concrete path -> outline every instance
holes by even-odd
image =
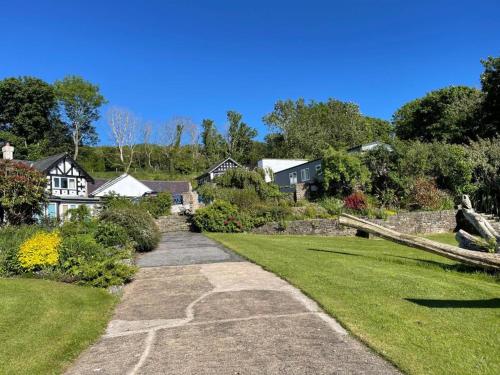
[[[354,374],[399,374],[392,366],[352,338],[331,318],[321,311],[316,304],[296,289],[274,275],[251,263],[245,261],[200,234],[183,233],[167,236],[158,250],[142,256],[138,262],[142,266],[134,282],[126,286],[123,298],[117,308],[104,336],[94,345],[82,354],[67,374],[109,374],[250,375],[283,374],[289,375]]]

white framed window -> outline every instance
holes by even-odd
[[[293,172],[289,173],[289,175],[290,185],[294,185],[297,184],[297,172]]]
[[[306,169],[301,169],[301,181],[309,181],[310,179],[310,175],[309,168],[304,168]]]
[[[323,165],[319,164],[315,166],[316,175],[321,176],[323,172],[322,171],[322,166]]]
[[[76,189],[76,179],[74,178],[58,177],[54,177],[53,182],[54,188],[65,189]]]

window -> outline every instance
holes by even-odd
[[[316,174],[319,176],[323,175],[322,174],[322,167],[320,163],[319,165],[317,165],[315,166]]]
[[[290,174],[289,172],[290,185],[294,185],[297,184],[297,172],[291,172]]]
[[[76,189],[76,179],[74,178],[58,177],[54,177],[53,182],[54,188],[69,189]]]
[[[308,181],[310,178],[309,168],[304,168],[306,169],[301,169],[301,181]]]

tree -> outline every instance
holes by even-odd
[[[263,119],[273,133],[266,138],[277,145],[283,154],[274,157],[311,158],[320,157],[323,151],[329,146],[336,148],[343,148],[356,146],[368,142],[378,140],[386,140],[390,137],[391,127],[386,121],[362,116],[356,104],[329,99],[325,102],[317,102],[313,101],[306,103],[303,98],[296,101],[289,100],[279,101],[275,104],[273,112],[266,115]]]
[[[100,117],[99,108],[107,102],[100,92],[99,87],[77,76],[66,76],[63,80],[57,81],[54,84],[56,94],[66,121],[67,126],[71,133],[74,146],[73,159],[78,159],[79,146],[85,144],[94,144],[98,141],[98,136],[93,122],[97,121]]]
[[[202,127],[201,138],[203,148],[203,152],[208,162],[208,164],[212,164],[220,160],[223,154],[224,142],[222,135],[218,133],[213,120],[207,119],[203,119],[202,123]]]
[[[344,151],[339,151],[329,147],[323,154],[322,168],[323,172],[323,184],[325,191],[335,195],[345,196],[357,190],[362,190],[369,186],[370,180],[370,171],[365,167],[357,156],[351,155]]]
[[[478,138],[488,138],[498,136],[500,133],[500,57],[488,57],[488,59],[481,61],[484,67],[484,71],[481,76],[482,90],[484,94],[484,98],[481,110],[481,125],[476,132]]]
[[[142,129],[143,141],[143,145],[147,160],[147,166],[152,169],[151,157],[152,151],[153,153],[153,148],[150,142],[153,129],[153,127],[152,123],[148,122],[144,122],[143,125]]]
[[[227,156],[230,156],[239,162],[246,163],[248,162],[248,156],[252,146],[253,138],[255,138],[257,134],[256,130],[252,128],[242,121],[242,115],[234,111],[228,111],[227,114],[228,125],[227,138]]]
[[[446,88],[433,91],[421,98],[416,99],[404,105],[394,113],[393,120],[396,134],[399,138],[407,140],[420,140],[425,142],[440,141],[451,143],[463,143],[467,138],[476,139],[475,129],[476,113],[480,107],[483,95],[479,90],[464,86],[451,86]]]
[[[37,170],[22,163],[8,160],[0,160],[0,213],[2,220],[6,219],[8,223],[15,225],[26,224],[32,224],[35,220],[35,215],[41,214],[43,209],[43,204],[47,202],[46,189],[47,180],[45,176]]]
[[[38,78],[30,77],[21,77],[17,78],[7,78],[0,81],[0,124],[1,138],[15,145],[17,157],[28,157],[33,159],[43,156],[49,148],[65,148],[68,141],[67,135],[61,123],[57,109],[57,101],[53,87]]]
[[[168,165],[168,170],[173,173],[176,159],[178,156],[180,151],[182,140],[183,135],[185,130],[190,128],[194,124],[190,118],[181,116],[174,116],[164,124],[163,129],[161,140],[163,145],[162,150],[167,159]]]
[[[133,161],[135,149],[137,143],[137,139],[140,121],[132,112],[123,108],[113,107],[108,110],[108,124],[111,130],[111,134],[118,149],[120,160],[124,168],[125,173],[128,173]]]

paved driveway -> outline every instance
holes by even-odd
[[[283,280],[242,259],[200,234],[182,233],[167,236],[157,250],[141,257],[138,261],[141,268],[135,281],[128,285],[104,336],[80,357],[67,374],[140,374],[247,375],[284,374],[288,375],[349,374],[399,374],[392,366],[352,338],[332,319],[322,312],[315,303]]]

